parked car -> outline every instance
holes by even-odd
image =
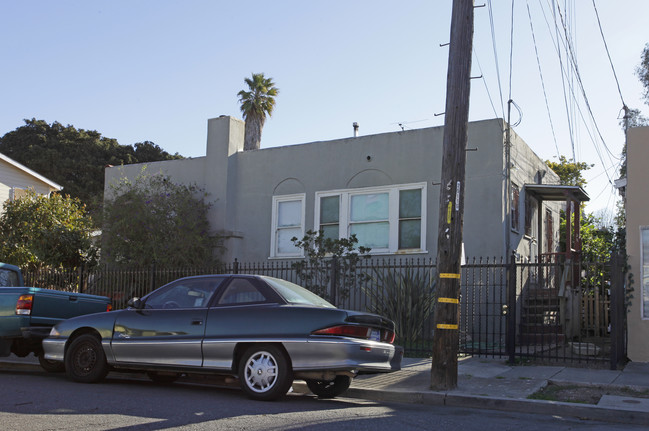
[[[37,356],[42,367],[46,370],[52,372],[58,372],[63,371],[63,365],[59,362],[46,360],[43,356],[41,342],[49,333],[52,327],[57,323],[68,318],[80,315],[111,310],[111,300],[107,297],[31,287],[25,287],[23,277],[20,268],[11,264],[0,263],[0,357],[8,357],[12,353],[20,357],[33,353]]]
[[[102,380],[110,370],[131,371],[146,371],[152,379],[172,381],[183,373],[214,373],[238,377],[242,390],[252,399],[271,400],[285,395],[295,379],[304,379],[313,393],[321,397],[332,398],[346,391],[354,377],[360,373],[379,373],[399,370],[404,349],[393,345],[395,334],[394,322],[377,315],[339,309],[313,293],[295,284],[276,278],[248,275],[210,275],[183,278],[170,283],[141,298],[131,299],[128,309],[73,318],[56,325],[44,342],[45,358],[65,363],[66,372],[71,379],[81,382],[97,382]]]

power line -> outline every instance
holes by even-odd
[[[621,90],[620,85],[610,54],[606,40],[603,31],[599,15],[598,10],[596,6],[595,0],[592,0],[592,2],[599,28],[608,58],[614,77],[617,87],[623,106],[627,107],[624,101]]]
[[[545,103],[547,113],[554,142],[557,153],[557,157],[560,157],[560,153],[554,128],[552,120],[551,112],[549,107],[545,84],[543,77],[541,65],[535,35],[531,14],[528,0],[527,7],[528,15],[529,19],[536,57],[538,69],[540,77]]]
[[[488,7],[490,23],[492,41],[492,45],[494,54],[495,64],[498,84],[501,106],[502,116],[503,120],[505,118],[504,107],[503,92],[501,82],[501,77],[499,68],[499,64],[497,50],[497,46],[495,34],[495,30],[493,14],[492,4],[491,0],[488,0]]]

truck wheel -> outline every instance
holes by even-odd
[[[306,380],[307,385],[311,392],[318,396],[320,398],[326,399],[333,398],[345,392],[349,387],[351,383],[351,379],[349,376],[339,375],[333,381],[313,380]]]
[[[283,351],[275,345],[267,344],[260,344],[249,347],[245,352],[239,364],[238,374],[242,390],[252,399],[265,401],[274,400],[285,395],[292,384],[293,380],[292,370],[288,359]]]
[[[108,374],[108,367],[105,354],[100,341],[96,336],[89,334],[84,334],[72,340],[65,354],[65,367],[67,376],[76,381],[86,383],[93,383],[101,381]]]
[[[42,352],[38,357],[39,362],[42,368],[46,371],[52,373],[59,373],[65,371],[65,364],[62,362],[50,360],[44,358]]]

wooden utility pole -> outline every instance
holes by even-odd
[[[435,390],[454,389],[457,385],[457,358],[459,342],[459,305],[462,235],[465,181],[465,170],[471,70],[473,27],[473,0],[454,0],[451,23],[449,60],[448,64],[445,121],[443,140],[443,150],[442,173],[439,206],[439,222],[437,256],[438,281],[436,292],[431,379],[431,388]]]

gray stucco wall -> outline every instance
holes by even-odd
[[[152,163],[146,168],[150,172],[163,172],[181,183],[195,183],[205,188],[213,205],[210,220],[215,231],[227,235],[225,261],[237,258],[243,262],[262,262],[269,259],[272,233],[272,200],[274,195],[305,194],[305,230],[314,229],[316,192],[379,186],[419,183],[426,183],[426,250],[414,257],[435,257],[436,253],[443,128],[439,127],[357,137],[243,152],[243,122],[229,116],[209,120],[207,157]],[[464,227],[465,254],[469,257],[504,256],[505,230],[505,173],[503,120],[494,119],[470,123],[468,133]],[[512,158],[520,169],[511,171],[520,185],[532,182],[538,169],[549,169],[514,133]],[[106,169],[106,186],[120,176],[134,177],[142,170],[141,164]]]

